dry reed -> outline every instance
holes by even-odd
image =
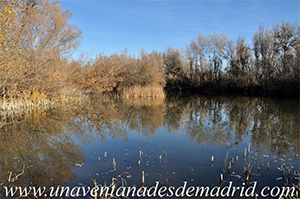
[[[122,93],[122,97],[125,98],[163,98],[161,99],[165,98],[165,93],[163,87],[159,86],[144,86],[146,87],[138,86],[134,86],[132,87],[124,88]]]
[[[0,102],[0,115],[5,117],[10,116],[15,116],[29,112],[31,112],[34,110],[47,110],[53,108],[61,107],[66,105],[69,104],[81,102],[83,101],[84,96],[77,97],[75,98],[62,95],[58,98],[54,99],[49,99],[45,94],[45,93],[35,90],[31,92],[23,92],[19,96],[15,97],[5,98],[4,96]]]

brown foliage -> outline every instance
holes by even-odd
[[[114,54],[108,57],[101,54],[100,54],[96,57],[97,58],[90,63],[88,63],[82,67],[84,67],[86,72],[85,72],[83,77],[76,80],[77,85],[78,84],[84,89],[90,92],[91,91],[96,91],[100,93],[107,91],[111,91],[116,87],[117,83],[123,80],[123,77],[120,76],[120,74],[124,68],[124,64],[125,62],[126,61],[122,60],[122,57],[117,55],[118,54]]]
[[[126,91],[126,95],[131,95],[137,86],[139,90],[144,86],[143,90],[147,90],[151,87],[154,87],[150,90],[160,87],[161,91],[165,83],[164,82],[164,70],[162,60],[162,54],[157,52],[153,52],[149,54],[144,50],[141,50],[141,56],[136,59],[125,52],[119,55],[115,54],[107,56],[101,54],[97,56],[95,60],[91,60],[83,64],[84,71],[82,76],[76,79],[75,83],[85,90],[89,92],[95,91],[99,93],[105,92],[120,91],[120,94],[124,94]]]
[[[45,89],[50,92],[54,92],[63,85],[54,84],[54,88],[50,88],[55,79],[59,78],[61,83],[64,79],[60,79],[61,71],[58,65],[62,57],[68,55],[78,46],[81,33],[77,26],[68,23],[68,20],[73,14],[68,10],[63,11],[58,1],[40,0],[35,1],[27,0],[1,0],[0,19],[0,55],[1,59],[0,64],[0,90],[2,95],[14,95],[20,91],[33,89],[33,87],[37,87],[41,90]]]
[[[273,29],[265,28],[263,23],[253,37],[253,52],[242,36],[235,41],[229,40],[225,34],[201,35],[192,40],[185,52],[170,47],[163,53],[155,51],[147,53],[143,48],[137,58],[127,54],[127,49],[121,54],[113,54],[109,56],[100,53],[96,58],[86,61],[80,60],[69,62],[68,56],[79,44],[81,33],[79,28],[67,21],[72,17],[72,13],[68,10],[63,11],[59,1],[47,0],[0,0],[0,95],[4,97],[18,97],[27,92],[33,92],[44,93],[48,97],[54,98],[61,95],[82,94],[77,90],[81,89],[86,92],[111,92],[133,94],[135,90],[146,90],[152,87],[152,91],[157,88],[178,92],[208,90],[224,91],[237,90],[251,92],[256,89],[258,93],[275,94],[282,93],[288,95],[299,95],[299,57],[300,29],[298,24],[291,24],[284,22],[274,25]]]

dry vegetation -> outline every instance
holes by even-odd
[[[125,88],[124,87],[123,92],[122,96],[126,98],[162,98],[163,100],[164,96],[164,92],[163,87],[159,86],[154,87],[152,86],[143,87],[141,86],[133,86],[135,87]]]
[[[198,91],[207,92],[213,91],[235,93],[242,93],[258,95],[289,96],[299,97],[300,43],[300,28],[298,24],[291,24],[283,21],[282,24],[276,24],[270,29],[261,24],[258,31],[253,35],[253,46],[246,44],[244,37],[238,37],[236,41],[230,40],[223,34],[219,35],[217,34],[206,36],[201,35],[195,38],[187,48],[186,52],[189,69],[188,73],[190,85]]]
[[[192,40],[186,50],[180,50],[169,47],[163,52],[154,51],[149,53],[142,49],[138,57],[128,55],[126,50],[120,54],[113,54],[109,56],[100,54],[94,59],[81,58],[77,60],[71,60],[70,56],[80,42],[82,32],[77,26],[68,22],[73,14],[68,10],[63,10],[59,1],[45,0],[0,0],[1,7],[0,12],[0,82],[1,110],[8,110],[20,107],[37,106],[33,104],[48,104],[60,100],[61,98],[68,99],[72,96],[87,93],[111,93],[128,98],[152,97],[164,99],[165,93],[182,93],[233,92],[260,95],[270,95],[299,96],[299,85],[300,29],[298,24],[291,24],[284,22],[274,25],[272,29],[261,25],[253,37],[253,46],[246,44],[244,38],[240,37],[235,41],[229,39],[225,34],[201,35]]]
[[[55,1],[43,0],[20,0],[16,1],[12,0],[1,0],[0,17],[0,55],[1,59],[0,66],[0,92],[2,96],[17,97],[24,92],[31,91],[36,89],[40,92],[44,92],[48,95],[61,95],[60,90],[64,88],[70,77],[72,72],[67,60],[64,56],[68,55],[72,51],[78,46],[81,33],[77,26],[68,23],[68,20],[72,15],[69,10],[63,11],[59,3]]]
[[[93,131],[104,141],[109,134],[112,138],[129,139],[124,127],[128,125],[130,130],[138,130],[144,135],[153,135],[162,124],[166,124],[170,132],[177,129],[183,124],[188,126],[187,134],[201,145],[202,142],[215,143],[217,139],[226,139],[226,132],[203,128],[208,119],[216,116],[215,125],[228,125],[222,122],[222,112],[220,108],[225,102],[211,99],[172,100],[172,98],[165,98],[165,93],[203,93],[212,92],[243,93],[261,95],[279,95],[299,97],[300,43],[300,29],[298,24],[284,23],[274,25],[272,30],[261,25],[253,38],[253,46],[246,44],[242,36],[235,41],[229,40],[225,34],[196,37],[184,51],[170,47],[163,52],[154,51],[149,53],[142,49],[138,57],[127,54],[126,50],[120,54],[105,55],[100,54],[94,59],[89,59],[83,56],[77,60],[71,60],[70,56],[80,42],[82,32],[77,26],[68,22],[73,14],[68,10],[63,11],[59,2],[50,0],[0,0],[0,146],[4,151],[0,156],[0,166],[15,177],[25,166],[28,170],[24,175],[30,176],[16,182],[21,185],[33,182],[32,186],[45,184],[64,184],[69,180],[75,179],[73,171],[76,163],[85,161],[81,149],[70,138],[70,133],[77,132],[76,136],[84,138],[85,142],[91,141]],[[240,140],[249,129],[254,129],[253,139],[261,141],[255,144],[256,148],[268,147],[275,151],[277,146],[284,148],[288,145],[300,146],[295,138],[299,134],[293,131],[299,124],[299,119],[289,123],[286,118],[273,116],[274,112],[268,101],[241,101],[239,107],[233,104],[226,109],[234,134]],[[113,103],[109,97],[90,95],[88,99],[82,95],[91,93],[112,93],[116,96],[122,96],[121,103]],[[266,120],[261,121],[260,108],[262,103],[266,104],[263,111],[267,114],[266,118],[273,118],[273,122]],[[286,112],[296,111],[294,107],[286,106]],[[285,123],[279,131],[274,123]],[[201,120],[194,118],[195,112],[200,112]],[[52,182],[48,180],[51,176],[57,176]],[[5,185],[11,183],[7,180],[0,183]],[[0,174],[8,179],[9,173]],[[279,143],[269,142],[275,138]],[[281,137],[291,137],[282,141]],[[255,125],[246,122],[253,120]],[[76,105],[70,107],[64,106],[70,104]],[[181,118],[190,118],[186,122]],[[54,135],[58,139],[49,139]],[[19,159],[13,159],[15,153]],[[268,135],[264,132],[275,132]],[[44,176],[46,180],[37,176]]]

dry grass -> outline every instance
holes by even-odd
[[[147,97],[149,98],[123,98],[123,101],[124,105],[129,106],[133,106],[137,107],[144,106],[160,106],[165,102],[165,98],[151,98]]]
[[[125,98],[151,98],[164,99],[165,97],[165,93],[163,87],[159,86],[144,86],[146,87],[138,86],[134,86],[132,87],[124,88],[122,93],[122,97]]]
[[[25,91],[18,95],[18,97],[5,97],[0,100],[0,116],[11,116],[23,114],[27,112],[31,112],[34,110],[42,110],[44,111],[53,108],[64,106],[71,103],[80,102],[83,100],[84,96],[80,96],[75,98],[71,96],[67,96],[63,94],[62,94],[57,98],[53,99],[49,99],[44,92],[41,92],[34,88],[32,92],[27,92]]]

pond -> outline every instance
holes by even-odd
[[[5,192],[12,187],[46,187],[42,197],[51,197],[55,193],[64,197],[67,191],[59,188],[68,188],[73,194],[79,190],[82,198],[92,197],[90,193],[83,197],[83,189],[108,186],[115,181],[115,191],[123,185],[128,189],[118,189],[118,195],[123,191],[130,198],[146,197],[183,198],[193,197],[204,198],[224,197],[229,198],[255,198],[255,193],[257,198],[278,198],[283,188],[297,186],[299,181],[299,156],[300,148],[299,121],[299,101],[291,99],[275,99],[240,97],[209,97],[199,96],[177,97],[162,99],[118,99],[106,96],[91,96],[88,100],[80,105],[60,107],[46,111],[38,110],[18,116],[18,119],[4,125],[0,132],[0,197],[12,197]],[[127,193],[130,186],[131,192]],[[33,197],[32,191],[29,197]]]

